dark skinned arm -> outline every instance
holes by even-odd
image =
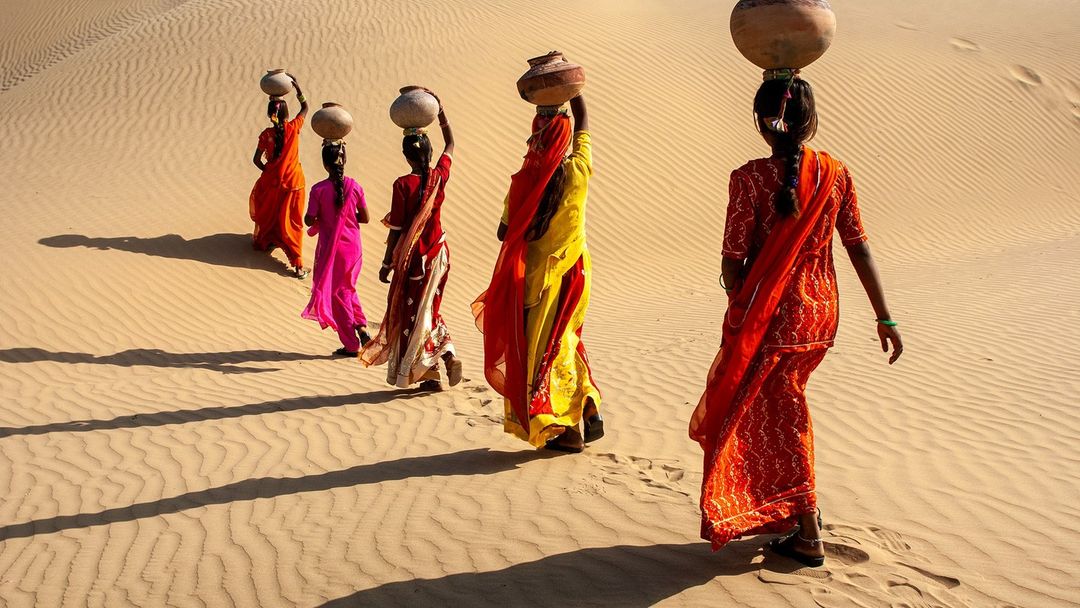
[[[401,237],[401,230],[391,230],[388,237],[387,244],[379,274],[379,280],[383,283],[390,283],[390,275],[393,270],[392,265],[394,252],[396,248],[397,244]]]
[[[253,158],[253,162],[257,168],[261,171],[265,171],[265,165],[263,161],[263,154],[261,149],[257,148],[254,154]]]
[[[887,321],[891,319],[879,274],[868,243],[862,242],[846,248],[851,262],[870,301],[877,319]],[[903,353],[903,343],[898,329],[878,323],[877,328],[883,352],[889,352],[890,342],[892,347],[892,354],[889,360],[890,365],[895,363]]]
[[[309,109],[309,105],[307,101],[304,97],[301,89],[295,77],[287,73],[288,76],[292,79],[294,88],[297,94],[298,100],[301,100],[300,109],[297,115],[297,118],[306,117]]]
[[[580,94],[570,101],[571,110],[575,123],[574,127],[575,131],[587,131],[589,128],[588,113],[583,95]]]
[[[368,209],[364,206],[362,207],[358,207],[356,215],[357,222],[360,224],[368,224],[370,220]]]
[[[724,257],[721,264],[722,278],[722,283],[729,298],[733,296],[740,286],[743,271],[745,263],[744,261],[726,257]]]
[[[497,232],[497,237],[500,242],[504,241],[508,230],[508,225],[504,223],[500,222]]]

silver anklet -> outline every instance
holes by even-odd
[[[802,537],[800,533],[796,533],[798,539],[804,542],[812,545],[816,545],[821,544],[824,542],[822,538],[814,539],[809,539]]]

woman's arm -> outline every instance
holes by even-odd
[[[585,101],[582,94],[580,94],[570,101],[571,110],[574,120],[574,131],[587,131],[589,128],[588,115]]]
[[[363,224],[368,224],[370,220],[369,214],[368,210],[366,206],[358,206],[356,216],[358,223]]]
[[[287,73],[288,76],[292,79],[294,88],[296,92],[298,101],[300,102],[300,109],[297,115],[297,118],[305,117],[308,113],[309,107],[308,103],[295,77]]]
[[[263,161],[263,154],[262,149],[257,147],[254,154],[253,158],[253,162],[257,168],[261,171],[265,171],[265,165]]]
[[[745,263],[743,260],[738,260],[733,258],[723,257],[721,266],[722,276],[722,285],[726,292],[729,298],[733,297],[741,285],[743,271]]]
[[[452,156],[454,151],[455,143],[451,127],[440,99],[432,90],[424,88],[424,90],[439,102],[439,107],[438,120],[444,142],[444,147],[443,154]]]
[[[504,241],[508,230],[508,225],[504,223],[500,222],[497,232],[497,237],[500,242]]]
[[[881,323],[881,321],[892,321],[886,301],[882,284],[868,243],[864,241],[847,247],[848,256],[858,276],[869,299],[878,320],[878,332],[883,352],[888,352],[890,342],[892,347],[892,354],[888,363],[893,364],[899,359],[903,352],[903,343],[899,332],[896,327]]]
[[[393,270],[392,266],[393,262],[393,256],[398,242],[401,237],[401,230],[391,230],[389,234],[386,246],[386,250],[384,254],[379,274],[379,280],[383,283],[390,283],[390,275]]]

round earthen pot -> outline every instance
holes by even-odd
[[[315,112],[311,119],[311,127],[321,138],[331,140],[342,139],[352,131],[354,123],[353,117],[338,103],[328,102],[323,104],[321,109]]]
[[[523,99],[537,106],[560,106],[578,95],[586,84],[585,72],[581,66],[567,61],[560,52],[554,51],[546,55],[527,60],[531,68],[517,81],[518,92]]]
[[[836,30],[836,16],[827,0],[740,0],[731,14],[730,27],[733,40],[740,53],[757,66],[766,69],[802,69],[819,58],[829,49]]]
[[[440,104],[434,97],[419,86],[406,86],[399,90],[400,94],[391,105],[389,112],[392,121],[401,129],[424,128],[433,123],[438,115]]]
[[[267,72],[260,81],[260,86],[263,92],[269,96],[274,97],[278,97],[286,95],[293,90],[293,84],[292,80],[286,73],[285,69],[267,70]]]

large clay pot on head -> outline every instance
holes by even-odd
[[[527,60],[531,68],[517,81],[518,92],[523,99],[537,106],[560,106],[578,95],[586,84],[585,72],[581,66],[568,62],[559,51],[553,51],[546,55]]]
[[[260,81],[260,86],[263,92],[271,97],[280,97],[286,95],[293,90],[293,85],[292,80],[286,73],[286,69],[276,69],[267,71]]]
[[[827,0],[742,0],[734,7],[730,22],[731,35],[738,50],[751,62],[764,69],[801,69],[820,58],[829,48],[836,31],[836,16]]]
[[[328,102],[323,104],[321,109],[314,113],[311,120],[311,126],[318,135],[324,139],[333,140],[342,139],[352,131],[354,123],[353,117],[338,103]]]
[[[424,128],[432,124],[438,115],[440,104],[434,97],[419,86],[409,86],[399,89],[400,94],[391,105],[389,112],[392,121],[399,127],[403,129],[415,129]]]

